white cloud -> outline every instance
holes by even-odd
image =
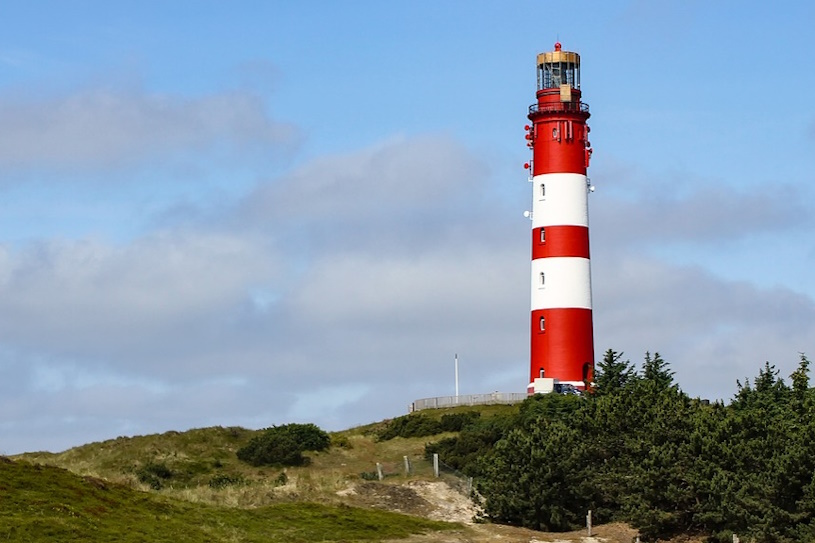
[[[215,316],[246,300],[251,286],[272,281],[277,267],[273,255],[259,248],[250,237],[231,237],[225,233],[159,232],[121,247],[90,240],[43,242],[20,250],[4,248],[0,253],[0,340],[16,346],[79,357],[107,357],[131,360],[134,354],[155,354],[167,347],[164,342],[181,343],[197,340],[192,337],[184,338],[178,334],[201,332],[201,327]]]
[[[232,92],[192,98],[134,90],[92,88],[66,95],[47,98],[0,96],[0,167],[7,169],[33,168],[95,170],[134,164],[146,160],[172,156],[179,153],[211,150],[218,147],[255,149],[262,144],[267,150],[290,144],[298,136],[293,126],[271,119],[260,96],[245,92]]]
[[[755,376],[765,360],[777,364],[785,377],[796,367],[798,352],[813,351],[815,332],[815,301],[803,294],[782,288],[760,288],[743,281],[722,280],[699,268],[675,266],[652,259],[622,254],[613,263],[609,262],[594,274],[596,347],[598,359],[607,348],[626,352],[626,357],[639,366],[646,350],[659,351],[675,370],[678,383],[690,393],[713,399],[729,399],[736,390],[735,380]]]
[[[494,181],[469,150],[444,137],[403,138],[341,157],[324,157],[258,187],[246,200],[215,217],[203,215],[183,228],[165,229],[118,246],[91,240],[51,241],[0,250],[0,366],[3,395],[0,423],[14,450],[77,444],[90,436],[107,437],[215,424],[262,427],[312,415],[315,423],[337,428],[403,413],[413,399],[453,393],[452,354],[461,355],[463,392],[523,390],[528,370],[529,225],[519,214],[488,198]],[[721,229],[717,206],[709,206],[710,192],[690,188],[688,195],[638,215],[645,198],[634,193],[621,216],[602,208],[621,201],[592,199],[594,301],[597,357],[607,348],[622,350],[637,364],[646,349],[659,350],[674,367],[681,385],[692,394],[728,398],[738,377],[753,376],[765,359],[792,367],[815,331],[815,306],[808,296],[783,289],[767,289],[641,255],[641,244],[630,240],[646,220],[665,223],[639,240],[669,237],[677,242],[702,242],[712,235],[724,243],[742,235],[738,229]],[[733,219],[756,213],[755,200],[745,195],[728,200],[725,215]],[[785,228],[788,221],[771,201],[762,228]],[[44,430],[68,417],[74,433],[61,435]],[[676,228],[688,216],[702,217],[697,230]],[[25,418],[49,439],[27,434]],[[616,227],[627,235],[597,235]],[[316,395],[324,409],[309,409]]]

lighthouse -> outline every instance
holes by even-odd
[[[559,42],[552,51],[537,55],[537,84],[536,101],[529,107],[526,140],[532,151],[532,159],[528,166],[532,192],[532,211],[527,213],[532,222],[531,279],[531,337],[529,393],[552,391],[552,383],[570,384],[582,390],[592,381],[594,358],[588,212],[588,194],[592,188],[586,174],[592,151],[588,136],[589,105],[581,101],[580,76],[580,56],[576,53],[562,50]]]

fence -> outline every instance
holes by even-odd
[[[470,498],[473,491],[473,478],[455,469],[438,459],[438,454],[434,454],[434,467],[436,476],[443,481],[449,486],[460,493]]]
[[[410,412],[426,409],[465,406],[497,404],[509,404],[520,403],[528,397],[528,393],[505,393],[493,392],[495,393],[435,397],[415,400],[410,406]]]
[[[375,479],[382,480],[387,477],[402,476],[409,477],[413,476],[428,477],[433,476],[446,484],[453,489],[468,497],[472,494],[473,486],[473,479],[449,466],[439,459],[438,454],[434,454],[432,460],[421,458],[411,458],[404,456],[402,462],[376,462],[376,471],[362,474],[363,479]]]

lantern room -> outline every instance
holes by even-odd
[[[557,42],[554,51],[539,54],[537,58],[537,90],[554,89],[559,89],[565,86],[575,89],[580,89],[580,56],[576,53],[561,50],[561,44]]]

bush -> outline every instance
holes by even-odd
[[[232,475],[224,474],[218,474],[211,478],[209,482],[209,487],[217,489],[221,489],[229,486],[242,485],[246,482],[243,476],[239,474]]]
[[[481,476],[480,470],[479,459],[492,449],[495,445],[515,424],[515,417],[492,417],[484,420],[479,419],[463,427],[459,435],[443,439],[436,442],[428,443],[425,447],[425,457],[430,460],[435,452],[446,464],[471,476]]]
[[[443,432],[453,432],[460,431],[476,422],[480,418],[481,413],[477,411],[467,411],[467,412],[448,414],[443,415],[440,420],[440,426]]]
[[[412,414],[398,417],[390,421],[377,437],[377,441],[386,441],[398,437],[408,438],[411,437],[421,437],[439,434],[443,431],[440,423],[422,414]]]
[[[287,484],[288,482],[288,478],[286,472],[282,472],[274,479],[273,484],[276,486],[283,486]]]
[[[164,481],[171,478],[173,474],[171,470],[163,463],[148,462],[148,463],[142,466],[136,473],[138,480],[143,483],[148,484],[153,490],[160,490],[163,486]]]
[[[291,466],[301,466],[308,463],[309,459],[301,454],[305,451],[319,451],[326,450],[330,445],[330,436],[314,424],[289,424],[269,428],[259,435],[251,439],[247,445],[237,451],[237,458],[254,466],[272,465]]]
[[[290,424],[279,427],[288,435],[292,437],[301,447],[302,451],[323,451],[328,449],[331,444],[330,436],[324,431],[314,424],[309,423],[307,424]]]

